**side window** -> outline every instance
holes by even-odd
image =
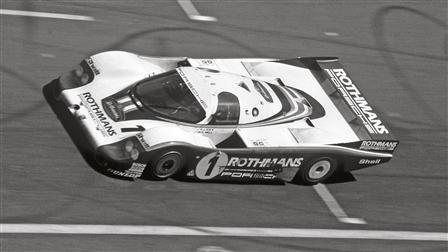
[[[234,94],[227,92],[222,92],[218,94],[218,103],[217,110],[209,124],[216,125],[237,125],[239,121],[240,111],[239,103],[238,99]]]

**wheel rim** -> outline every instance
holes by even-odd
[[[165,155],[157,162],[155,170],[155,174],[156,176],[161,178],[165,178],[169,177],[177,172],[180,167],[181,163],[181,158],[180,154],[176,153],[169,153]]]
[[[329,160],[321,160],[313,164],[308,173],[308,177],[313,180],[317,180],[321,179],[327,175],[330,172],[332,164],[331,163]]]

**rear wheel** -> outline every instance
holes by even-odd
[[[333,159],[326,157],[315,160],[309,165],[307,167],[301,168],[299,172],[302,180],[305,184],[312,185],[323,182],[327,179],[332,176],[332,175],[335,171],[336,167],[336,163]]]
[[[150,169],[151,169],[151,174],[153,178],[161,180],[166,179],[174,175],[180,171],[183,166],[183,158],[181,153],[172,151],[164,154],[160,156],[160,157]]]

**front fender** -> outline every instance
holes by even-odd
[[[143,137],[150,147],[156,146],[164,143],[175,142],[183,142],[197,146],[201,147],[210,148],[216,148],[213,144],[210,139],[199,134],[195,133],[188,132],[179,127],[175,126],[160,126],[158,127],[150,128],[143,133]]]

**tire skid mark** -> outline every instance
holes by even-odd
[[[433,135],[437,132],[437,135],[443,135],[446,131],[446,127],[439,127],[428,121],[419,120],[408,117],[390,117],[389,115],[387,123],[392,128],[394,133],[400,139],[400,144],[409,144],[424,143],[428,146],[439,147],[446,147],[446,143],[442,144],[442,145],[433,141],[433,139],[429,138],[428,139],[428,135]],[[380,115],[388,115],[382,110],[376,108]],[[418,134],[415,133],[418,132]]]
[[[3,117],[0,123],[5,124],[17,119],[27,116],[45,107],[46,103],[44,100],[31,104],[24,108],[12,113],[11,115]],[[24,85],[35,91],[40,91],[39,85],[38,85],[26,77],[7,67],[0,65],[0,69],[2,73],[3,72],[12,76],[20,81],[19,83]],[[2,112],[3,116],[4,112]]]
[[[443,61],[448,60],[448,56],[435,55],[405,51],[399,49],[379,48],[373,45],[367,45],[356,43],[342,41],[331,39],[313,36],[309,36],[294,34],[290,32],[285,32],[245,26],[220,22],[218,23],[213,23],[213,27],[220,28],[218,27],[225,28],[247,32],[254,32],[263,34],[263,37],[270,36],[280,39],[281,38],[287,38],[295,40],[302,40],[311,41],[344,46],[368,50],[381,51],[387,53],[393,53],[399,55],[403,55],[434,60]],[[86,7],[103,11],[105,10],[118,13],[139,16],[147,18],[155,18],[163,20],[174,21],[181,23],[185,23],[185,19],[181,18],[178,18],[166,15],[162,15],[159,13],[142,13],[106,6],[99,7],[92,4],[81,2],[83,3],[69,3],[71,6]]]
[[[150,34],[168,32],[189,31],[216,37],[233,44],[241,48],[258,57],[263,54],[233,39],[214,32],[204,30],[196,28],[184,27],[159,27],[161,28],[149,29],[136,32],[126,36],[123,38],[105,48],[98,50],[101,51],[107,51],[116,49],[124,46],[129,43],[142,37]],[[67,196],[81,200],[88,201],[96,204],[109,205],[116,210],[127,214],[131,217],[140,215],[141,218],[148,218],[148,215],[137,211],[130,211],[125,207],[111,203],[105,200],[101,200],[97,198],[88,196],[72,188],[68,188],[42,181],[41,183],[46,185],[47,187],[63,193]],[[10,223],[21,222],[21,223],[33,221],[43,222],[50,217],[56,216],[68,208],[79,200],[73,200],[71,205],[63,204],[57,204],[47,211],[28,215],[12,216],[4,219],[4,221]],[[8,117],[4,118],[4,123],[30,114],[36,110],[38,110],[46,105],[45,100],[37,104],[33,104]],[[3,71],[13,76],[27,86],[35,90],[39,90],[39,86],[34,82],[12,70],[3,66],[0,66]],[[94,179],[87,172],[85,177],[80,179],[86,185],[82,187],[87,189],[94,185]],[[183,223],[179,223],[158,217],[154,214],[150,219],[164,223],[169,223],[173,225],[180,225]],[[93,54],[96,52],[91,52],[89,54]],[[160,41],[160,43],[164,43],[164,41]]]
[[[394,11],[403,11],[411,13],[415,15],[420,16],[438,26],[446,30],[448,26],[443,21],[421,11],[402,6],[386,6],[378,10],[375,14],[372,21],[372,28],[375,41],[378,48],[382,48],[379,51],[389,69],[399,85],[401,86],[404,92],[408,93],[410,97],[416,101],[420,106],[418,107],[426,109],[424,111],[437,126],[437,127],[446,129],[446,121],[441,121],[439,116],[437,116],[436,112],[424,98],[420,93],[420,91],[410,84],[414,82],[409,81],[407,77],[402,70],[394,56],[388,52],[393,52],[385,38],[384,29],[384,21],[388,14]],[[444,59],[447,59],[445,55]]]
[[[100,49],[99,51],[103,51],[114,50],[118,49],[124,46],[131,41],[136,40],[144,36],[152,34],[159,33],[174,32],[185,31],[203,34],[208,35],[212,37],[216,37],[235,45],[249,52],[257,57],[263,57],[263,53],[254,49],[253,48],[242,43],[228,36],[225,36],[219,33],[211,31],[198,28],[188,27],[161,27],[157,28],[153,28],[145,30],[135,32],[126,36],[126,37],[116,42],[111,44],[105,48]]]

